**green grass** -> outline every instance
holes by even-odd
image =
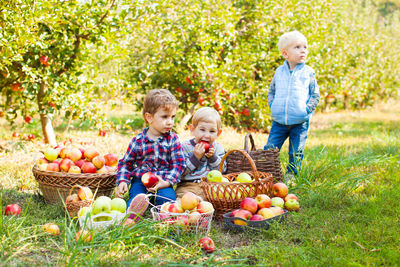
[[[146,266],[159,264],[170,265],[238,265],[283,266],[294,265],[345,266],[386,265],[391,266],[400,264],[399,200],[400,196],[400,123],[399,108],[391,108],[355,113],[317,114],[314,118],[307,143],[303,168],[290,191],[300,195],[301,211],[289,214],[285,223],[275,224],[267,231],[236,233],[223,229],[221,222],[213,222],[210,235],[216,243],[216,253],[204,255],[196,244],[198,237],[172,235],[149,219],[138,224],[131,230],[112,228],[96,233],[92,242],[88,244],[74,242],[74,235],[78,228],[77,222],[66,216],[61,205],[48,205],[40,194],[30,168],[41,146],[40,142],[17,141],[9,137],[12,131],[5,127],[0,132],[1,138],[0,163],[1,209],[10,203],[19,203],[24,213],[17,217],[0,216],[0,265],[126,265],[130,264]],[[68,137],[78,137],[93,140],[105,152],[110,151],[123,155],[131,137],[114,133],[102,139],[94,132],[78,132],[70,132]],[[220,140],[227,149],[243,147],[244,134],[225,128]],[[45,235],[40,227],[46,222],[56,222],[61,228],[61,236],[54,237]],[[254,133],[258,148],[267,141],[267,135]],[[283,164],[287,164],[287,146],[280,153]],[[184,139],[189,137],[189,132],[181,132],[180,137]]]

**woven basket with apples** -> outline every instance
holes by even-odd
[[[118,225],[122,223],[127,215],[126,211],[127,209],[127,205],[124,199],[120,198],[114,198],[112,199],[106,196],[99,196],[92,204],[91,206],[82,207],[78,213],[78,217],[79,223],[81,228],[86,229],[104,229],[110,226],[114,225]],[[126,219],[127,222],[130,219]]]
[[[93,191],[97,190],[97,195],[111,195],[115,187],[116,171],[116,166],[118,162],[118,157],[114,154],[110,153],[103,156],[93,146],[84,146],[78,143],[74,144],[64,142],[64,144],[60,144],[53,148],[50,147],[43,151],[44,156],[38,159],[32,169],[34,176],[45,199],[51,203],[65,201],[71,187],[78,184],[82,186],[88,187]]]
[[[260,194],[272,195],[273,178],[271,173],[262,172],[258,171],[251,157],[244,150],[231,150],[225,154],[220,163],[219,170],[210,171],[207,176],[202,178],[200,185],[207,200],[213,204],[218,219],[222,219],[222,215],[228,212],[239,208],[242,200],[247,197],[255,197]],[[230,173],[222,175],[222,173],[224,162],[232,152],[237,152],[242,153],[249,162],[252,167],[252,171]]]
[[[204,201],[198,196],[191,192],[187,192],[182,197],[176,201],[167,202],[160,206],[155,206],[151,208],[153,220],[162,222],[162,226],[166,226],[178,235],[181,233],[188,233],[201,235],[205,235],[209,232],[214,211],[214,207],[210,202]]]
[[[65,201],[65,207],[71,218],[73,218],[77,216],[79,210],[83,207],[87,207],[92,205],[93,201],[93,193],[90,188],[86,187],[83,187],[79,185],[76,185],[72,186],[67,197]],[[74,189],[78,189],[77,193],[73,193]]]

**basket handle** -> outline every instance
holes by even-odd
[[[255,164],[253,160],[246,151],[242,150],[234,149],[235,150],[231,150],[226,153],[221,160],[219,167],[219,170],[222,174],[223,168],[223,166],[226,159],[228,155],[236,151],[241,153],[246,157],[250,164],[253,172],[254,179],[257,181],[259,180],[257,169]]]
[[[248,141],[250,140],[251,145],[251,149],[250,151],[256,151],[256,148],[254,140],[252,135],[250,134],[252,133],[248,133],[247,135],[246,133],[244,144],[244,149],[247,153],[249,151],[248,147]]]

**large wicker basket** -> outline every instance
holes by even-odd
[[[231,182],[209,182],[206,177],[203,177],[200,184],[206,199],[213,204],[215,210],[215,214],[218,219],[222,219],[222,215],[240,207],[240,202],[246,197],[254,197],[260,194],[267,194],[268,196],[272,196],[273,177],[272,177],[271,173],[261,172],[257,170],[254,162],[247,152],[240,150],[231,150],[225,154],[220,163],[219,170],[222,172],[224,161],[233,153],[241,153],[243,156],[249,163],[253,171],[240,171],[223,175]],[[249,183],[232,183],[241,172],[247,172],[253,179],[253,181]]]
[[[271,173],[273,177],[276,182],[282,181],[282,169],[281,165],[279,149],[267,149],[269,150],[256,149],[253,137],[250,133],[245,136],[244,149],[253,160],[258,171]],[[252,171],[252,166],[242,153],[236,151],[231,153],[226,160],[227,169],[226,173],[231,173],[245,171]],[[249,151],[249,140],[251,144],[251,148]]]
[[[41,170],[35,165],[32,170],[35,178],[44,197],[49,203],[57,203],[65,200],[69,193],[69,190],[75,185],[79,185],[89,187],[94,193],[97,189],[97,196],[105,195],[110,197],[115,187],[116,176],[116,172],[106,173],[84,173],[76,174],[61,172],[50,172]]]

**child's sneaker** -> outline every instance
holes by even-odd
[[[134,222],[136,222],[140,221],[144,213],[147,209],[149,204],[149,200],[146,194],[142,193],[134,197],[131,202],[129,208],[128,206],[127,213],[128,213],[132,214],[128,217],[134,220]]]

